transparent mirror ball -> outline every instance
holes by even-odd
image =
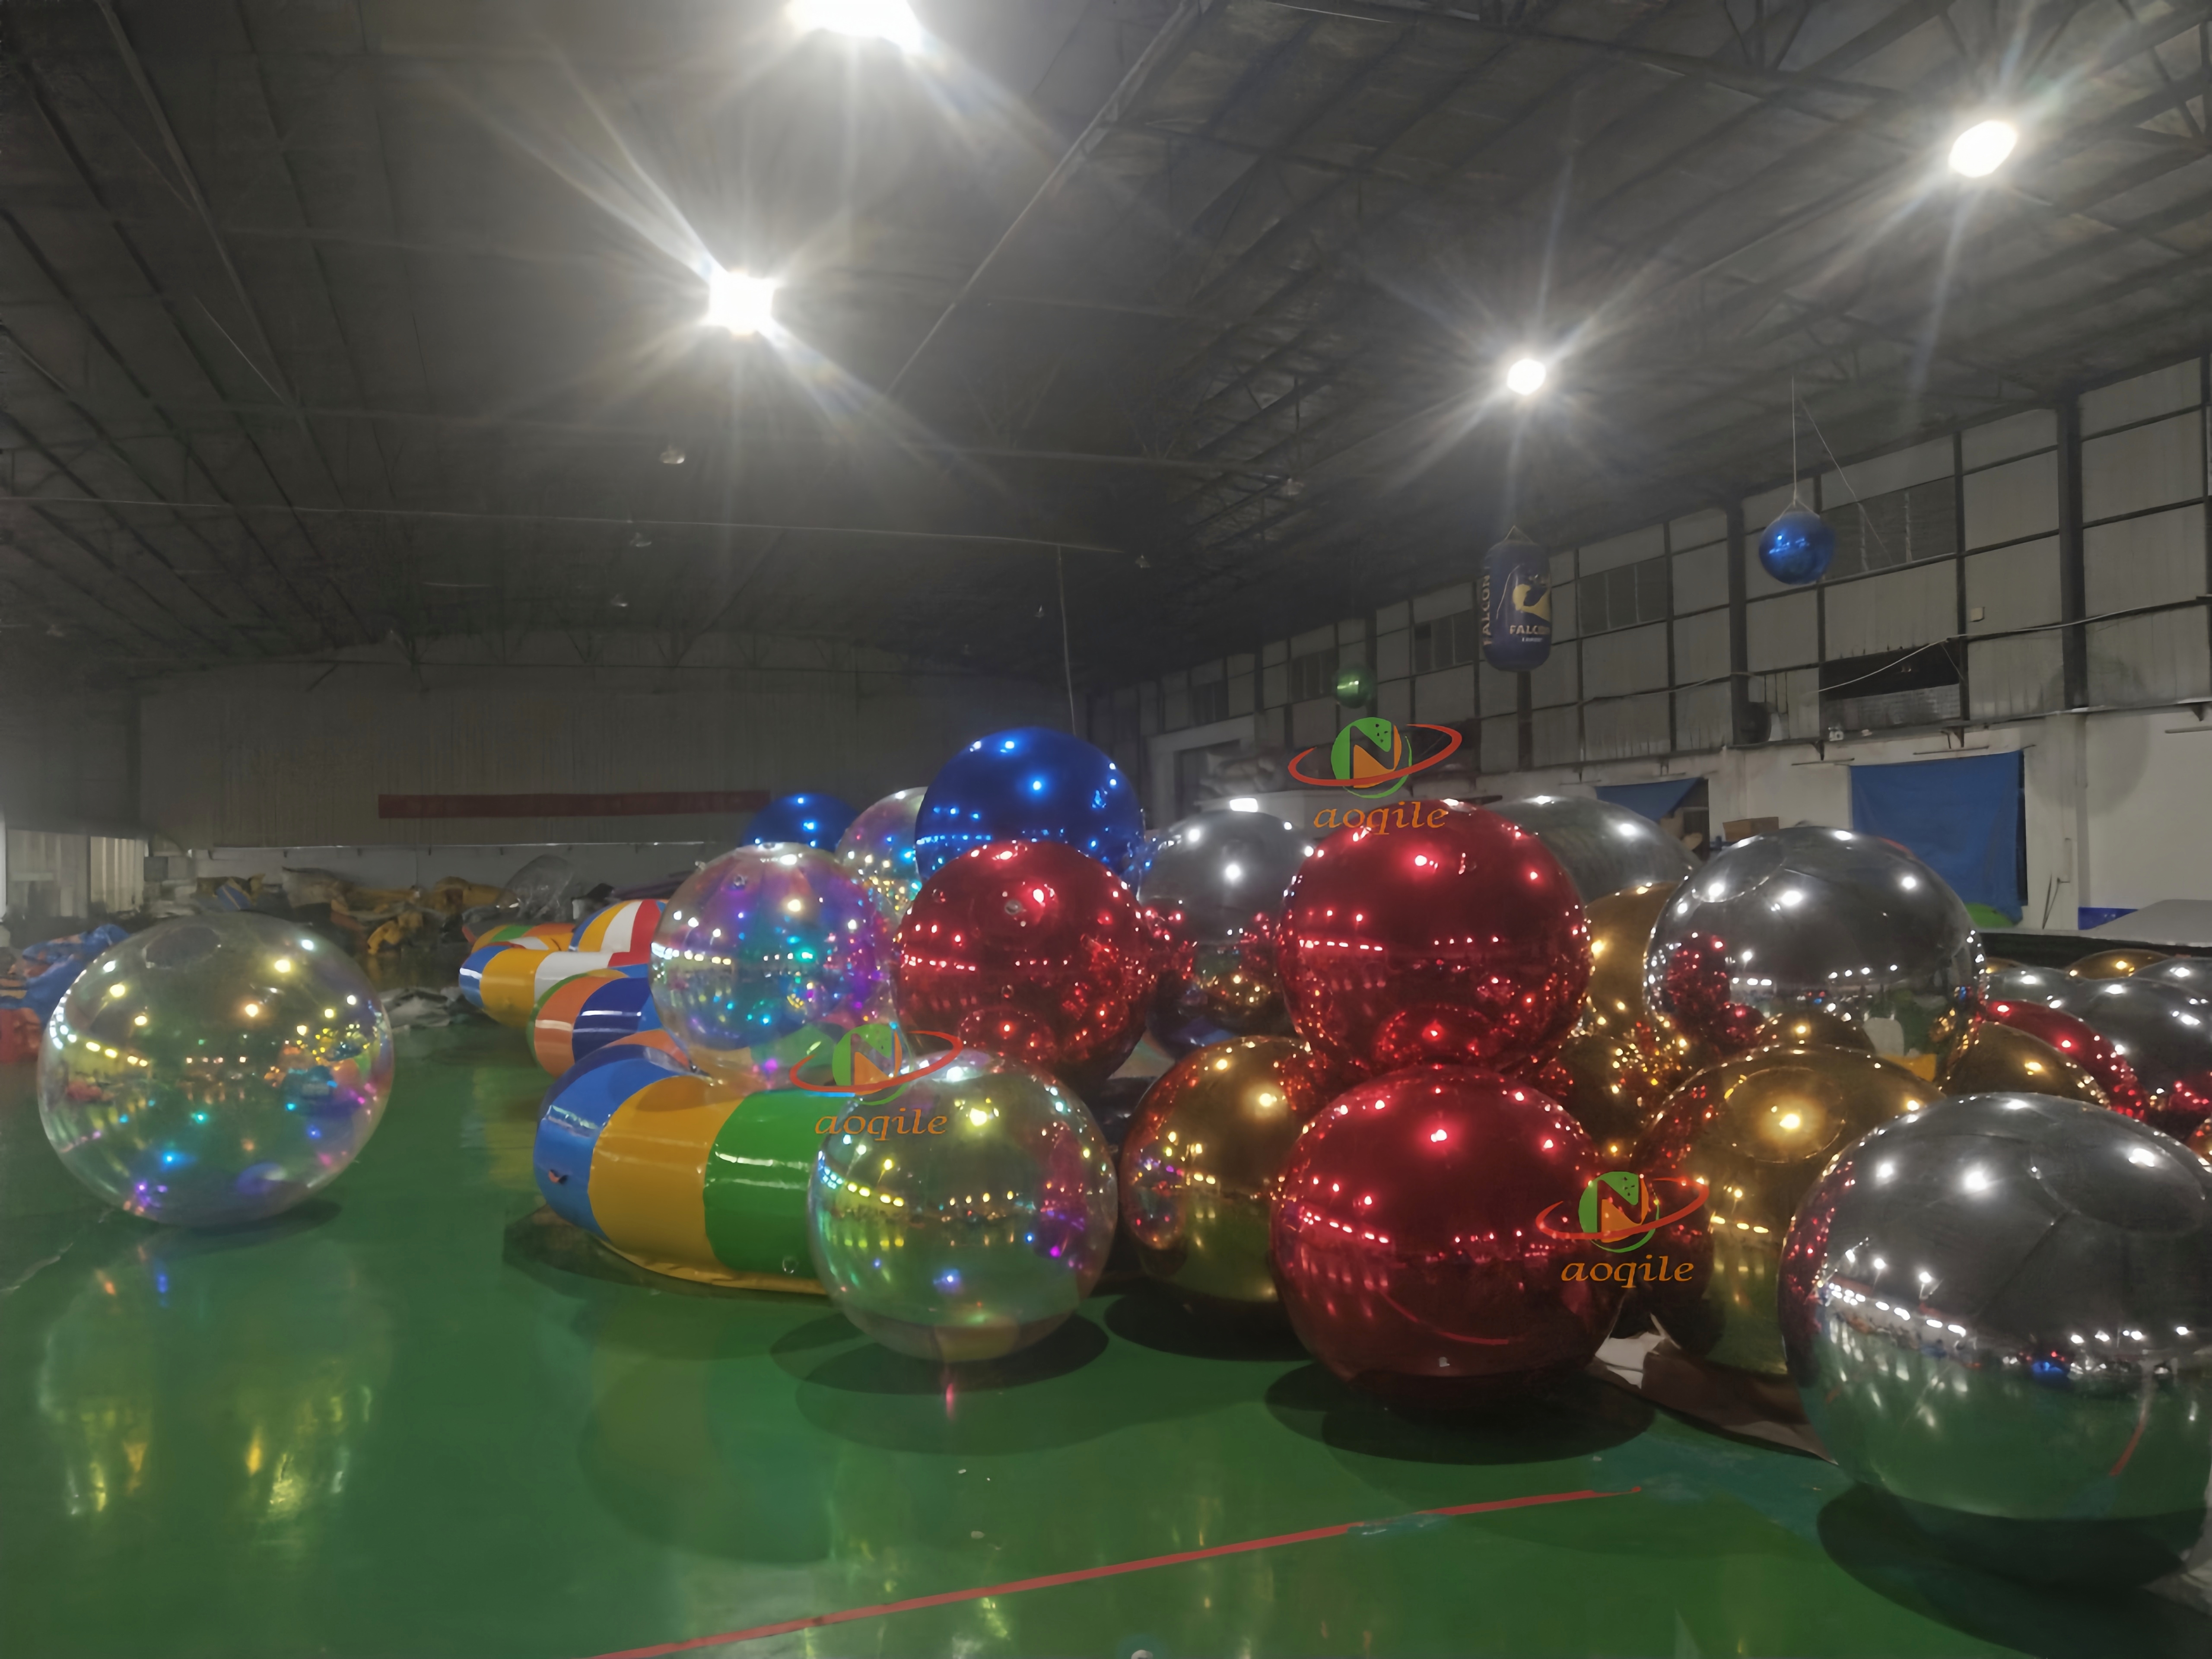
[[[1821,1443],[1853,1478],[1945,1515],[2047,1523],[2129,1523],[2148,1549],[2168,1529],[2184,1549],[2201,1530],[2212,1468],[2212,1169],[2172,1139],[2110,1110],[2036,1094],[1989,1094],[1945,1099],[1876,1128],[1835,1159],[1801,1206],[1785,1248],[1778,1304],[1791,1376]],[[2076,1553],[2110,1540],[2065,1534]],[[1937,1528],[1954,1540],[1971,1537],[1956,1523]]]
[[[390,1031],[380,1001],[359,968],[327,940],[268,916],[240,913],[179,918],[160,923],[115,946],[88,967],[59,1003],[46,1030],[39,1066],[40,1113],[49,1140],[71,1173],[105,1200],[136,1215],[187,1226],[220,1225],[259,1219],[293,1206],[342,1173],[377,1127],[389,1092],[394,1063]]]
[[[1906,1060],[1934,1054],[1939,1037],[1934,1024],[1979,983],[1983,952],[1966,907],[1938,874],[1905,850],[1879,837],[1825,827],[1799,826],[1759,835],[1717,852],[1700,872],[1681,883],[1655,927],[1646,965],[1647,997],[1653,1010],[1728,1051],[1741,1050],[1770,1017],[1821,1009],[1859,1024],[1881,1054]]]
[[[812,1025],[832,1034],[890,1015],[891,930],[875,899],[831,854],[803,844],[785,842],[738,848],[694,872],[668,901],[651,947],[653,998],[662,1022],[702,1071],[760,1086],[773,1081],[782,1067],[761,1062],[781,1042]]]
[[[926,789],[917,787],[898,791],[866,807],[846,828],[836,848],[836,860],[869,890],[894,927],[910,906],[922,883],[916,867],[915,829]]]
[[[825,1098],[823,1110],[846,1114],[822,1145],[807,1197],[809,1241],[818,1279],[837,1307],[871,1338],[902,1353],[950,1362],[994,1358],[1043,1340],[1072,1314],[1101,1274],[1115,1237],[1118,1206],[1113,1156],[1089,1110],[1073,1091],[1024,1062],[963,1049],[941,1066],[884,1094],[854,1101]]]
[[[1584,903],[1633,887],[1680,880],[1698,869],[1697,860],[1681,842],[1655,822],[1626,807],[1595,799],[1543,795],[1489,804],[1489,810],[1535,834],[1568,872]]]

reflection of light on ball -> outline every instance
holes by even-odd
[[[40,1062],[40,1115],[50,1141],[74,1175],[106,1200],[138,1215],[191,1226],[243,1222],[274,1214],[300,1201],[340,1174],[374,1130],[389,1091],[393,1064],[390,1033],[380,1001],[358,968],[326,941],[265,916],[243,913],[173,919],[112,947],[76,981],[48,1023]]]
[[[663,1023],[702,1070],[749,1086],[769,1086],[843,1030],[890,1014],[890,930],[871,896],[829,854],[808,847],[787,844],[738,848],[695,872],[671,898],[652,946],[653,1000]]]
[[[1111,1154],[1088,1110],[1072,1092],[1025,1064],[969,1050],[945,1066],[892,1091],[854,1103],[848,1112],[866,1118],[862,1133],[834,1132],[823,1145],[808,1194],[809,1237],[817,1276],[840,1309],[872,1338],[903,1353],[954,1361],[996,1358],[1042,1340],[1070,1316],[1101,1273],[1115,1231],[1115,1184]]]

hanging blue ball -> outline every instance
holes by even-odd
[[[1763,568],[1777,580],[1791,585],[1806,585],[1816,581],[1828,570],[1835,551],[1835,531],[1814,512],[1795,506],[1771,521],[1761,536],[1757,554]]]
[[[952,859],[974,848],[1009,840],[1058,842],[1073,847],[1126,878],[1143,844],[1142,813],[1134,791],[1109,756],[1079,738],[1050,728],[1024,727],[997,732],[972,743],[945,764],[927,788],[915,827],[916,871],[924,880]]]
[[[835,796],[824,793],[798,793],[777,798],[759,811],[750,823],[741,845],[763,845],[781,842],[798,842],[833,853],[843,832],[857,815],[857,810]]]

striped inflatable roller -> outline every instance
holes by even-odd
[[[482,977],[484,969],[493,959],[507,951],[550,951],[552,947],[549,942],[522,938],[487,941],[474,947],[462,964],[459,972],[459,986],[465,1000],[480,1009],[483,1006],[482,994]]]
[[[647,949],[662,918],[663,906],[658,899],[622,902],[603,908],[576,928],[574,948],[581,951],[640,951]]]
[[[555,1083],[547,1097],[532,1156],[540,1189],[556,1214],[597,1236],[626,1258],[650,1270],[709,1284],[822,1293],[812,1276],[805,1224],[807,1188],[822,1138],[814,1128],[826,1108],[821,1095],[792,1089],[744,1095],[641,1042],[601,1048]]]
[[[527,1027],[536,1007],[544,995],[564,980],[602,968],[623,967],[646,962],[645,952],[536,951],[511,947],[491,955],[477,973],[474,1002],[501,1024]],[[467,963],[464,965],[463,991],[468,995]]]
[[[580,1060],[616,1039],[660,1024],[652,998],[647,963],[593,969],[560,982],[544,995],[534,1012],[530,1028],[532,1054],[544,1070],[558,1076]]]

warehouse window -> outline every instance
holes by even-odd
[[[1664,619],[1668,615],[1669,562],[1664,556],[1582,576],[1578,586],[1577,628],[1583,635]]]
[[[1831,578],[1855,575],[1925,560],[1951,556],[1959,551],[1956,482],[1948,477],[1856,501],[1825,505],[1825,515],[1837,532],[1836,554],[1829,573]]]
[[[1413,629],[1413,669],[1418,674],[1462,665],[1475,659],[1479,643],[1479,623],[1475,611],[1469,610],[1417,624]]]
[[[1218,680],[1208,684],[1192,685],[1189,695],[1189,708],[1192,725],[1200,726],[1228,718],[1228,684],[1224,681]]]
[[[1291,698],[1294,702],[1334,695],[1339,661],[1337,650],[1333,647],[1293,657],[1290,662]]]

